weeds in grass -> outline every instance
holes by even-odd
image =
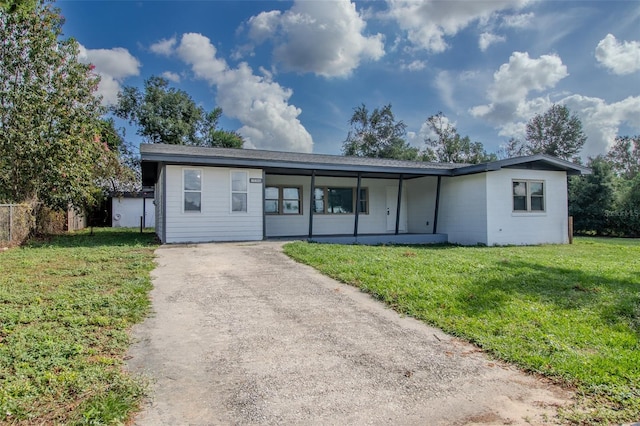
[[[151,287],[149,273],[153,266],[154,238],[152,234],[139,234],[132,230],[96,229],[92,235],[87,231],[31,242],[25,246],[0,253],[0,383],[0,423],[50,424],[71,423],[106,424],[123,423],[136,407],[142,395],[143,384],[127,375],[122,369],[123,357],[129,342],[127,331],[133,323],[140,321],[149,309],[148,291]]]
[[[327,275],[356,286],[385,302],[401,313],[410,315],[439,327],[445,331],[473,342],[495,356],[513,363],[528,371],[542,374],[562,383],[576,387],[582,396],[573,408],[561,411],[562,420],[583,424],[632,422],[640,418],[640,240],[624,240],[577,238],[574,245],[523,247],[391,247],[348,246],[292,243],[285,246],[285,252],[295,259],[315,267]]]

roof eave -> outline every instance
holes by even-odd
[[[447,176],[451,175],[452,169],[428,168],[421,168],[390,166],[336,164],[305,162],[294,162],[283,160],[273,160],[225,157],[208,157],[196,155],[164,154],[148,152],[141,155],[142,161],[169,164],[184,164],[208,166],[225,166],[249,168],[253,167],[269,169],[270,168],[300,170],[309,170],[343,172],[382,173],[398,175],[398,174]]]

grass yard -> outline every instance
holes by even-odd
[[[614,424],[640,420],[640,240],[577,238],[574,244],[525,247],[389,246],[326,245],[297,242],[287,244],[284,249],[289,256],[343,282],[356,286],[382,300],[401,313],[415,317],[475,343],[496,357],[513,363],[528,371],[542,374],[576,388],[578,397],[574,406],[561,412],[561,422],[581,424]]]
[[[137,407],[142,395],[144,384],[123,372],[123,358],[129,343],[128,331],[133,324],[140,321],[150,308],[148,293],[151,288],[149,272],[153,267],[154,236],[150,233],[140,234],[136,230],[108,229],[95,229],[94,236],[87,231],[57,237],[0,253],[0,424],[122,424]]]

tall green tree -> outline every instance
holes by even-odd
[[[10,1],[0,14],[0,129],[0,201],[9,202],[39,201],[52,208],[67,208],[70,204],[81,206],[93,204],[99,193],[97,181],[101,170],[96,164],[108,162],[114,154],[100,139],[99,122],[102,110],[95,92],[99,79],[92,71],[92,66],[78,62],[79,47],[75,40],[62,38],[63,19],[57,10],[44,1],[22,7],[12,8],[11,4],[20,3]]]
[[[468,136],[462,137],[442,112],[440,112],[427,118],[426,123],[433,136],[429,136],[425,138],[426,148],[423,154],[424,161],[433,161],[449,163],[463,163],[476,164],[489,161],[495,161],[498,156],[486,152],[482,143],[478,142],[472,142]]]
[[[95,166],[101,168],[99,183],[105,192],[111,193],[116,192],[132,192],[141,189],[141,178],[140,159],[136,151],[124,138],[124,130],[117,128],[113,118],[104,118],[98,121],[98,128],[100,140],[109,150],[113,155],[107,157],[100,163]]]
[[[554,104],[545,113],[536,115],[527,123],[526,130],[526,143],[523,148],[523,152],[528,155],[541,153],[567,160],[577,160],[580,151],[585,143],[587,138],[582,129],[582,124],[579,118],[575,114],[571,114],[569,108],[563,105]]]
[[[640,135],[634,136],[622,136],[616,137],[614,145],[609,150],[606,157],[612,162],[614,169],[618,175],[628,180],[630,180],[640,173]]]
[[[169,86],[168,80],[157,76],[153,76],[145,81],[143,91],[131,86],[124,87],[118,95],[118,101],[112,110],[115,115],[138,127],[137,133],[148,143],[164,143],[169,144],[242,148],[244,142],[238,133],[225,131],[218,128],[218,121],[222,113],[221,109],[217,108],[210,112],[197,105],[190,95],[184,91]]]
[[[571,177],[569,188],[569,215],[574,217],[574,231],[579,232],[586,232],[595,231],[598,235],[611,232],[611,213],[614,209],[615,197],[615,177],[611,163],[601,155],[589,160],[588,165],[592,171],[591,175]]]
[[[418,149],[409,145],[405,140],[406,132],[406,124],[395,119],[391,104],[386,105],[381,108],[376,108],[370,112],[364,104],[355,108],[349,123],[351,127],[343,144],[343,155],[354,156],[411,160],[417,159]]]

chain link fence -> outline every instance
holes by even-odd
[[[33,214],[33,210],[31,206],[26,204],[0,204],[0,244],[5,245],[19,245],[27,238],[35,226],[35,218]]]

